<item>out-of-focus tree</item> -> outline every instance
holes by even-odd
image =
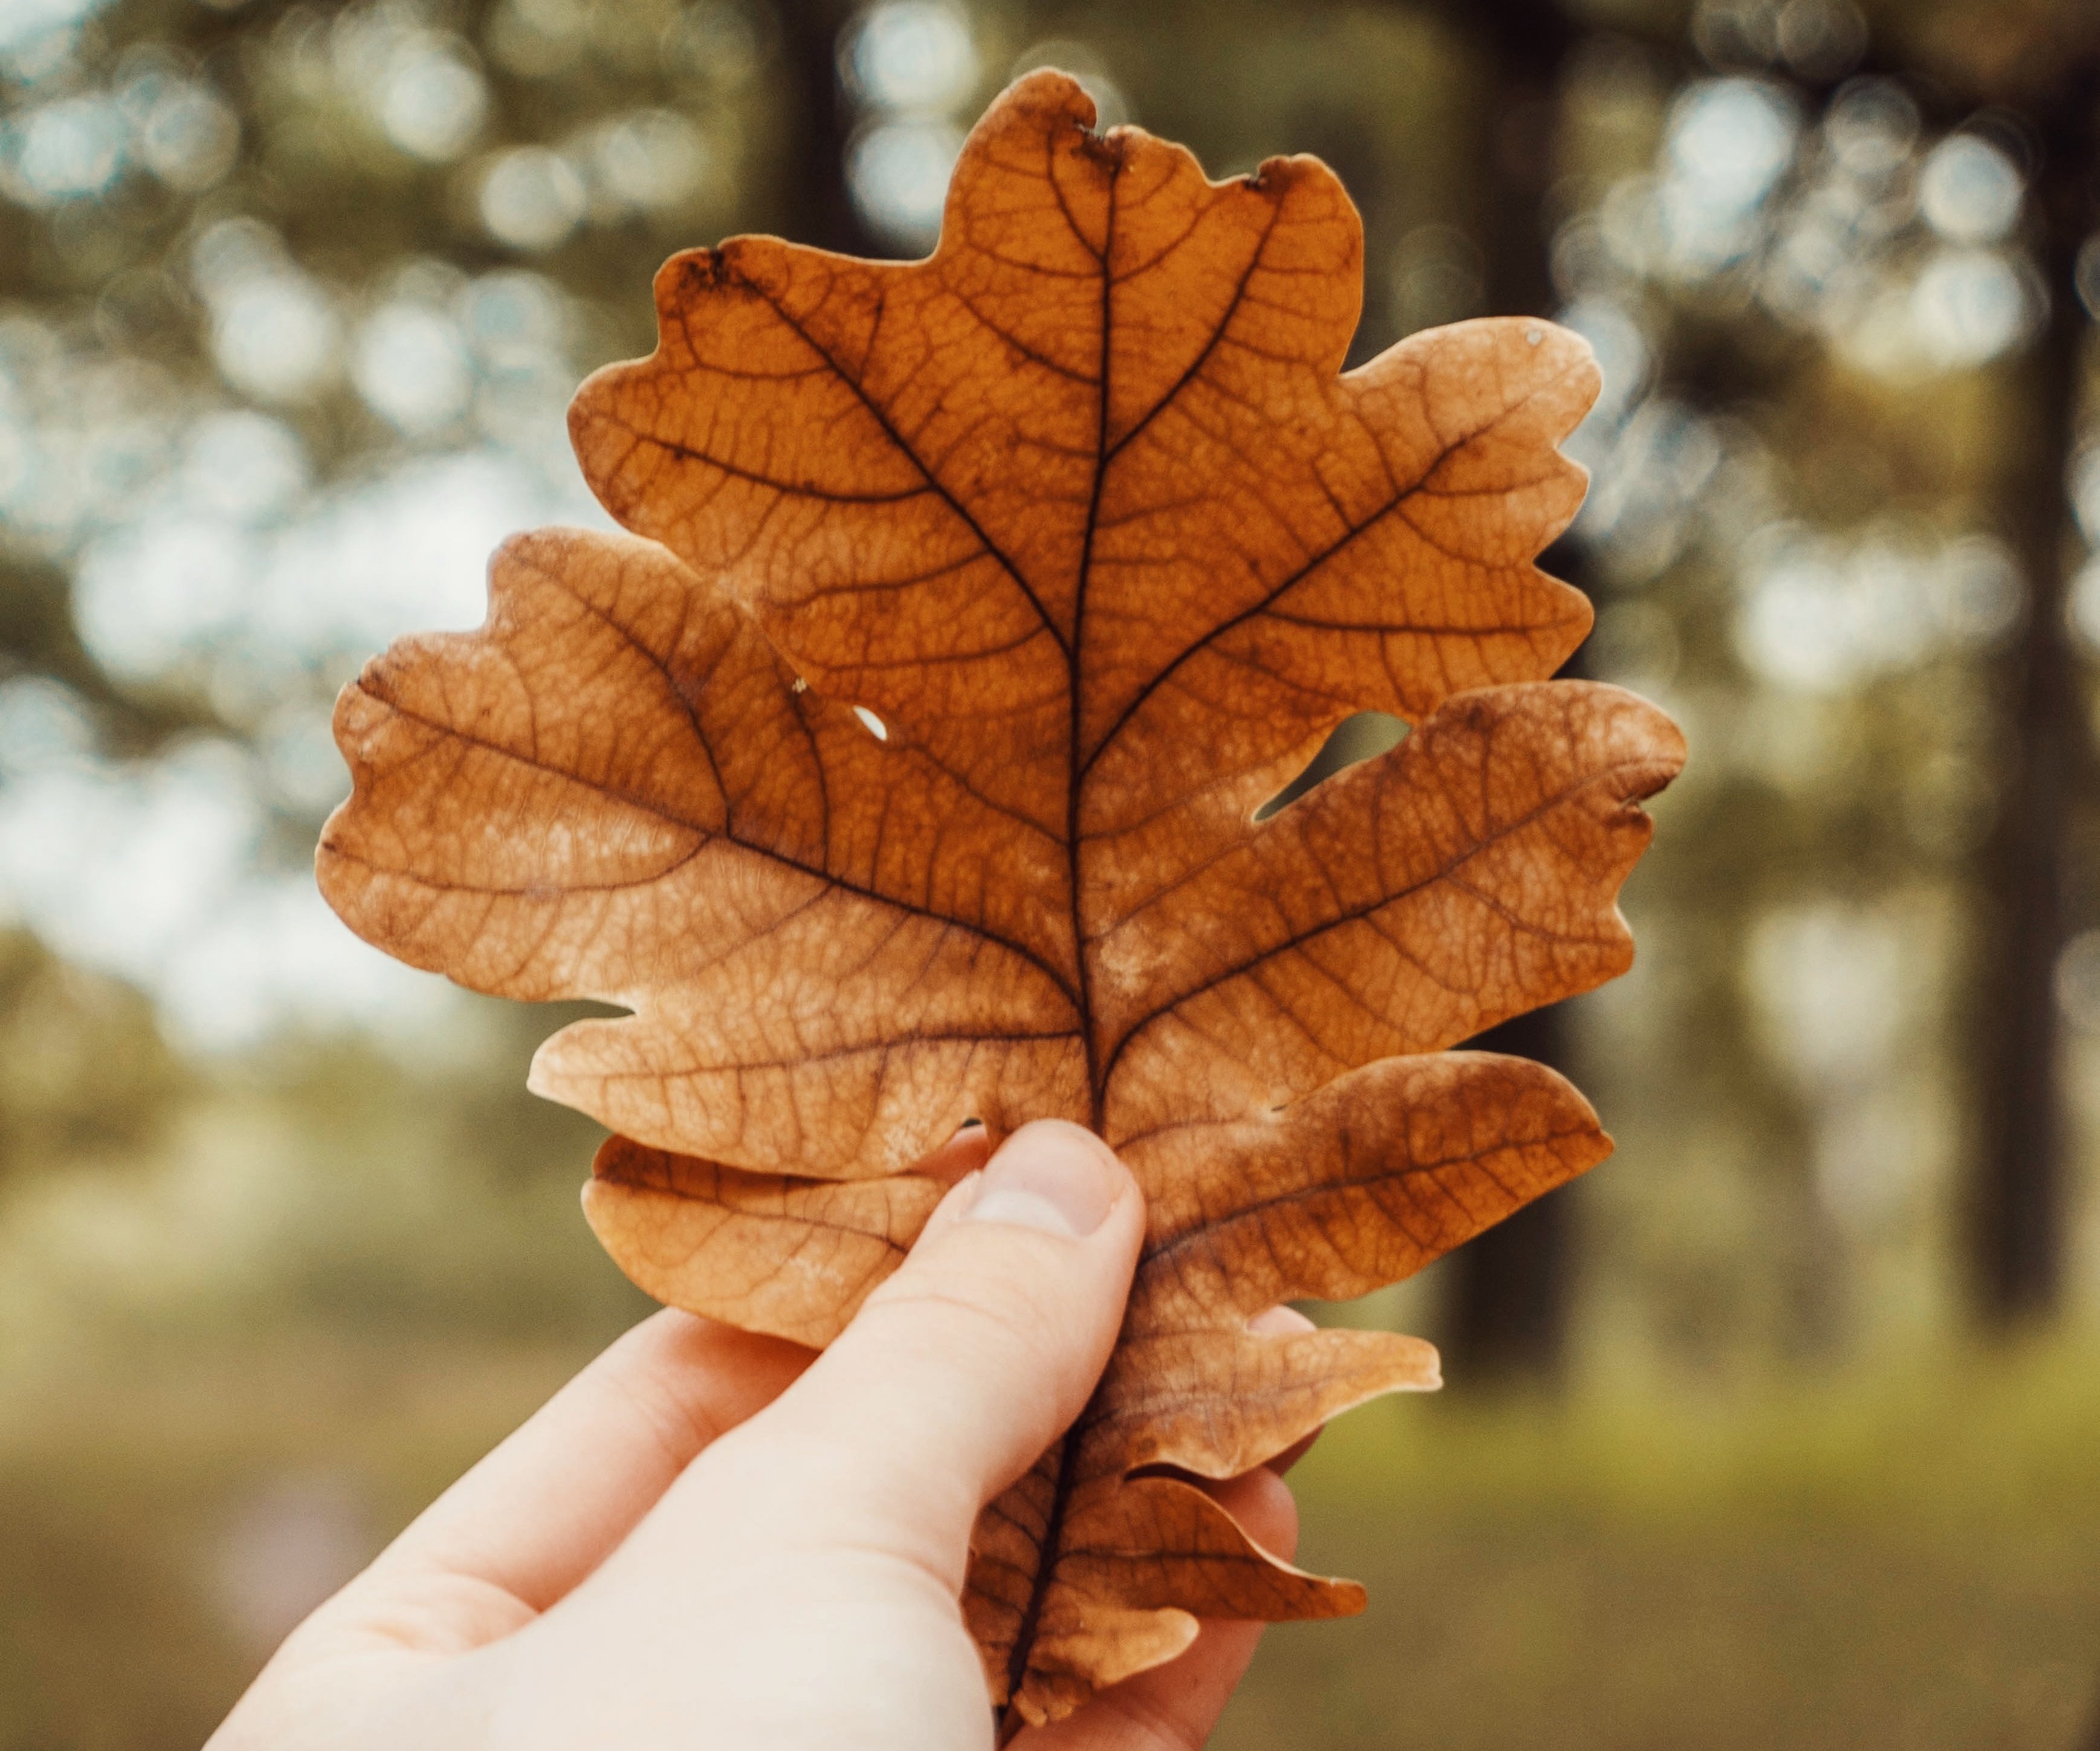
[[[2089,8],[2049,3],[1882,7],[1872,19],[1841,0],[1701,4],[1675,20],[1639,6],[1564,9],[1550,3],[1476,9],[1471,21],[1498,59],[1486,90],[1492,192],[1476,225],[1498,275],[1490,307],[1545,309],[1552,299],[1544,269],[1560,220],[1537,177],[1528,188],[1508,168],[1543,159],[1528,117],[1581,95],[1569,73],[1585,33],[1577,15],[1631,27],[1664,51],[1650,64],[1679,81],[1699,77],[1678,44],[1793,109],[1848,99],[1855,118],[1881,101],[1937,139],[1917,187],[1897,190],[1957,251],[2018,229],[2022,248],[2009,260],[1946,251],[1924,267],[1917,293],[1943,305],[1943,345],[1978,354],[1941,359],[1942,373],[2004,355],[2005,443],[1971,483],[1984,501],[1982,520],[2025,577],[2029,596],[2020,636],[2008,645],[1990,681],[2000,745],[1996,822],[1981,853],[1970,1031],[1975,1041],[1977,1137],[1963,1215],[1971,1287],[1985,1319],[2000,1326],[2058,1310],[2065,1268],[2068,1167],[2060,1076],[2058,975],[2081,880],[2077,843],[2091,836],[2089,729],[2066,613],[2076,540],[2066,486],[2076,461],[2089,342],[2094,233],[2100,189],[2100,86],[2095,74],[2100,20]],[[1557,1355],[1569,1268],[1565,1193],[1468,1250],[1457,1264],[1459,1353],[1540,1371]],[[1817,270],[1793,287],[1792,311],[1726,308],[1669,362],[1678,386],[1696,408],[1780,395],[1800,359],[1743,351],[1744,329],[1771,317],[1813,329]],[[1722,254],[1736,288],[1758,272],[1782,283],[1793,266],[1780,252],[1831,245],[1807,223]],[[1489,1043],[1564,1061],[1564,1023],[1547,1014],[1515,1025]],[[1756,159],[1755,107],[1693,150]],[[2032,329],[1979,344],[1972,331],[1994,320]],[[1999,218],[1958,210],[1988,203],[1993,178],[2008,208]],[[1626,51],[1602,31],[1588,45],[1607,59]],[[2010,315],[1944,307],[1996,299]],[[2006,283],[2015,271],[2034,276],[2024,293]],[[2027,180],[2024,222],[2016,185]]]
[[[2100,231],[2100,13],[2055,0],[2031,0],[1988,14],[1943,0],[1889,20],[1924,72],[1939,83],[1931,93],[1943,126],[1975,120],[1983,137],[2010,126],[2013,147],[2028,159],[2028,240],[2043,308],[2009,394],[2016,408],[1996,483],[1997,518],[2027,580],[2032,597],[2024,628],[1996,677],[2005,744],[1998,822],[1986,853],[1984,930],[1975,1027],[1981,1129],[1972,1195],[1972,1272],[1985,1314],[2001,1326],[2057,1312],[2063,1296],[2069,1186],[2057,977],[2074,920],[2093,910],[2096,871],[2079,843],[2093,836],[2093,734],[2070,615],[2078,533],[2068,493],[2085,430],[2096,289],[2092,268]]]
[[[152,1147],[196,1080],[161,1038],[151,1005],[139,993],[120,982],[71,965],[24,932],[0,932],[0,1180],[85,1162],[104,1164]]]
[[[1597,485],[1556,566],[1599,602],[1591,671],[1664,695],[1692,724],[1695,759],[1633,895],[1644,957],[1630,981],[1498,1043],[1573,1064],[1626,1142],[1577,1232],[1559,1198],[1456,1260],[1441,1284],[1457,1365],[1550,1374],[1573,1327],[1617,1351],[1795,1352],[1838,1341],[1856,1304],[1921,1330],[1944,1319],[1944,1259],[1965,1236],[1993,1308],[2047,1306],[2062,1250],[2067,1141],[2049,1122],[2059,1015],[2100,1012],[2099,898],[2084,781],[2089,634],[2100,632],[2100,583],[2078,582],[2062,470],[2076,443],[2087,322],[2071,289],[2084,236],[2077,69],[2091,60],[2086,8],[2032,0],[1857,7],[1848,0],[1342,0],[1299,7],[1053,0],[12,0],[0,31],[0,896],[52,952],[144,988],[182,1048],[240,1065],[285,1029],[445,1027],[446,999],[352,945],[313,899],[303,867],[316,824],[343,784],[324,727],[333,689],[389,636],[478,616],[482,556],[511,527],[593,515],[565,452],[560,412],[584,369],[651,343],[650,274],[670,249],[749,228],[876,254],[925,248],[961,130],[1011,73],[1054,60],[1088,81],[1104,115],[1189,140],[1216,174],[1300,149],[1334,162],[1365,214],[1367,293],[1356,360],[1416,327],[1495,310],[1554,314],[1590,336],[1608,368],[1604,403],[1577,441]],[[1352,723],[1334,757],[1389,747],[1400,726]],[[2100,533],[2100,464],[2077,500]]]
[[[435,1000],[426,988],[356,950],[319,906],[304,870],[315,827],[344,783],[325,726],[333,691],[375,647],[413,625],[478,619],[483,558],[507,527],[593,513],[566,452],[561,410],[583,369],[648,345],[653,267],[680,243],[761,222],[797,165],[774,80],[780,31],[770,10],[724,1],[364,1],[342,6],[180,0],[22,0],[0,10],[0,715],[11,768],[0,796],[0,885],[24,921],[64,949],[148,986],[187,1037],[236,1048],[285,1021],[372,1022]]]
[[[1657,124],[1652,168],[1595,176],[1554,246],[1571,308],[1651,379],[1643,393],[1585,434],[1604,469],[1586,526],[1604,581],[1599,659],[1637,674],[1663,649],[1726,771],[1690,787],[1705,846],[1697,904],[1747,939],[1752,1050],[1790,1069],[1811,1193],[1783,1227],[1800,1248],[1793,1323],[1805,1341],[1832,1336],[1863,1284],[1862,1237],[1909,1225],[1937,1200],[1941,1241],[1910,1249],[1908,1299],[1934,1299],[1929,1257],[1962,1254],[1979,1308],[1996,1325],[2054,1310],[2063,1277],[2070,1141],[2062,1125],[2060,1012],[2078,992],[2067,927],[2090,920],[2090,726],[2073,642],[2082,615],[2072,514],[2089,368],[2094,160],[2094,20],[2085,9],[1964,4],[1878,9],[1745,2],[1692,8],[1688,35],[1595,45],[1593,107],[1644,106]],[[1638,1033],[1663,1051],[1643,1082],[1698,1075],[1690,1060],[1740,1057],[1726,1030],[1717,1049]],[[1972,1162],[1965,1189],[1931,1185],[1963,1154]],[[1785,1138],[1785,1104],[1747,1131]]]
[[[1480,314],[1551,315],[1558,307],[1550,262],[1555,216],[1550,206],[1557,120],[1570,58],[1582,38],[1581,28],[1555,0],[1515,0],[1502,7],[1446,8],[1456,26],[1467,33],[1476,62],[1475,199],[1471,226],[1482,262]],[[1539,1200],[1482,1236],[1453,1259],[1447,1344],[1455,1371],[1489,1378],[1555,1383],[1564,1369],[1573,1296],[1580,1188],[1571,1184]],[[1571,1069],[1571,1020],[1564,1005],[1511,1020],[1476,1043]],[[1547,567],[1577,587],[1586,587],[1582,547],[1565,541],[1545,558]],[[1585,668],[1579,652],[1564,673],[1580,675]]]

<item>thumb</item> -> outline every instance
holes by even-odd
[[[744,1462],[777,1467],[774,1475],[821,1476],[814,1492],[798,1492],[801,1537],[883,1550],[930,1570],[960,1589],[972,1527],[983,1504],[1021,1475],[1080,1414],[1114,1344],[1145,1230],[1142,1199],[1129,1172],[1101,1140],[1074,1123],[1041,1120],[1023,1127],[942,1202],[903,1264],[869,1299],[846,1330],[771,1409],[746,1427]]]

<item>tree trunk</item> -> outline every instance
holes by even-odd
[[[867,258],[887,255],[862,223],[850,197],[844,170],[849,119],[838,72],[839,38],[850,9],[839,0],[780,0],[781,48],[797,112],[793,172],[788,186],[782,228],[790,240]]]
[[[1483,210],[1477,236],[1484,252],[1489,312],[1499,315],[1550,315],[1557,302],[1550,274],[1550,215],[1543,210],[1552,174],[1551,144],[1561,81],[1578,32],[1551,0],[1507,0],[1507,3],[1458,9],[1455,17],[1486,51],[1480,124]],[[1471,1242],[1454,1256],[1445,1340],[1454,1376],[1471,1383],[1554,1385],[1564,1369],[1573,1277],[1578,1187],[1572,1184],[1540,1198]],[[1507,1021],[1471,1043],[1567,1069],[1571,1042],[1563,1008],[1554,1006]],[[1563,541],[1546,557],[1546,569],[1581,587],[1580,551]],[[1580,655],[1562,673],[1580,673]]]
[[[1988,1325],[2003,1330],[2053,1315],[2061,1304],[2064,1253],[2065,1128],[2058,1083],[2059,1037],[2054,973],[2063,944],[2072,815],[2085,794],[2089,765],[2079,679],[2063,615],[2071,532],[2065,473],[2077,441],[2089,324],[2072,289],[2076,256],[2094,219],[2091,122],[2100,83],[2089,64],[2058,87],[2047,114],[2038,116],[2042,157],[2032,194],[2040,228],[2040,254],[2051,305],[2044,334],[2019,366],[2018,429],[2026,439],[2004,486],[2000,520],[2031,589],[2028,616],[2001,674],[2006,743],[1999,823],[1985,853],[1984,876],[1992,913],[1978,999],[1980,1140],[1971,1198],[1971,1265],[1979,1311]]]

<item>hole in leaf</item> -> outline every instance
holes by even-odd
[[[887,741],[889,734],[886,725],[876,713],[863,707],[856,706],[852,708],[857,717],[878,740]]]
[[[1254,818],[1258,823],[1268,820],[1321,783],[1351,766],[1396,748],[1409,733],[1410,726],[1401,719],[1383,712],[1367,711],[1353,714],[1337,726],[1305,770],[1255,811]]]

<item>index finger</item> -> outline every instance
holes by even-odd
[[[368,1575],[390,1582],[418,1573],[478,1581],[501,1590],[533,1612],[543,1611],[577,1586],[629,1533],[694,1458],[713,1440],[769,1404],[809,1365],[815,1353],[801,1346],[667,1308],[632,1328],[419,1516],[376,1560]]]

